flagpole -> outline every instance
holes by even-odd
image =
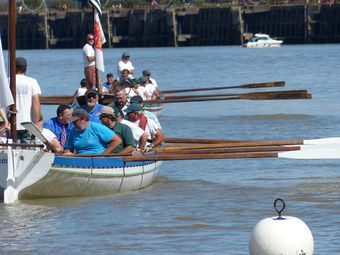
[[[9,30],[8,43],[9,54],[10,62],[9,60],[10,66],[10,87],[14,101],[14,102],[15,103],[10,106],[11,116],[11,135],[14,143],[18,142],[17,141],[17,137],[16,116],[16,1],[9,0],[9,19],[8,32]]]

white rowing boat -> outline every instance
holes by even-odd
[[[102,155],[89,155],[84,157],[76,156],[72,157],[66,156],[58,156],[50,152],[47,152],[36,146],[30,146],[36,149],[27,149],[27,146],[18,144],[9,144],[0,146],[7,149],[0,151],[0,196],[2,195],[5,203],[11,203],[21,199],[48,197],[83,196],[104,194],[108,194],[125,191],[132,191],[143,188],[149,185],[154,181],[161,163],[158,161],[142,161],[128,162],[122,157],[106,157]],[[15,91],[15,53],[15,37],[15,33],[10,33],[9,44],[10,54],[10,62],[11,90]],[[15,27],[15,2],[9,1],[9,27],[12,31]],[[47,141],[36,127],[31,123],[27,123],[27,129],[44,143],[49,145]],[[1,101],[4,97],[4,105],[9,106],[14,101],[8,100],[13,97],[10,90],[1,89],[2,94]],[[1,77],[7,77],[5,70],[1,67],[0,74]],[[15,119],[12,119],[12,127],[15,127]],[[9,87],[5,80],[2,86]],[[11,130],[16,132],[16,127]],[[17,137],[15,133],[12,137]]]
[[[118,192],[133,191],[143,188],[152,184],[156,176],[161,163],[156,161],[146,162],[125,162],[122,157],[106,157],[102,156],[84,157],[73,157],[57,156],[52,153],[39,150],[33,150],[13,149],[9,146],[6,152],[0,152],[0,185],[5,203],[11,203],[23,199],[51,197],[88,196],[110,194]]]

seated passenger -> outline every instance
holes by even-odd
[[[159,127],[151,118],[147,118],[143,113],[143,109],[141,105],[139,104],[133,103],[129,105],[125,111],[128,117],[128,120],[134,123],[148,133],[148,142],[146,146],[147,151],[148,150],[155,146],[160,145],[164,140],[164,133]]]
[[[69,131],[73,128],[73,124],[70,122],[72,114],[72,110],[71,106],[67,105],[59,105],[57,109],[57,116],[50,119],[45,122],[43,127],[52,131],[56,136],[59,142],[64,149],[66,142],[67,135],[71,132]]]
[[[128,98],[132,98],[134,96],[138,95],[142,97],[144,101],[145,100],[150,100],[150,97],[145,87],[141,86],[140,84],[145,82],[146,81],[143,76],[139,79],[132,79],[132,84],[130,87],[126,87],[125,90],[128,97]]]
[[[105,93],[109,93],[107,92],[112,91],[112,87],[114,86],[114,82],[116,81],[114,78],[113,74],[112,73],[108,73],[106,76],[107,80],[103,85],[102,92]]]
[[[115,153],[132,153],[136,148],[132,131],[130,127],[124,124],[117,122],[116,118],[117,118],[114,111],[111,107],[105,106],[104,106],[99,114],[99,117],[102,123],[103,124],[113,131],[121,138],[122,142],[117,149],[112,152]]]
[[[155,121],[157,125],[158,125],[160,129],[161,127],[160,122],[159,122],[158,118],[154,112],[148,111],[144,109],[143,110],[143,112],[146,117],[150,118]],[[142,98],[143,97],[137,96],[135,96],[130,99],[130,104],[135,103],[139,104],[143,107],[144,107],[144,102]]]
[[[43,127],[43,117],[41,114],[38,124],[37,128],[38,127],[42,134],[53,147],[52,150],[54,153],[61,154],[63,151],[63,149],[56,136],[50,129],[44,128]],[[42,142],[36,138],[36,143],[38,144],[42,144]],[[44,149],[46,149],[47,148],[45,144]]]
[[[80,108],[85,110],[89,115],[90,121],[100,123],[99,116],[97,115],[100,111],[103,106],[103,105],[98,103],[99,97],[97,90],[91,89],[87,91],[85,95],[86,100],[86,104],[81,106],[80,107]]]
[[[77,109],[73,112],[71,120],[75,127],[71,131],[67,139],[66,146],[65,145],[64,155],[81,154],[108,154],[114,151],[122,142],[120,138],[111,130],[105,126],[101,124],[89,121],[89,114],[85,110],[81,109]]]
[[[155,99],[160,98],[160,94],[161,94],[156,81],[155,79],[151,78],[151,72],[148,70],[144,70],[143,73],[143,77],[145,78],[145,82],[143,86],[144,86],[149,95],[150,99]]]

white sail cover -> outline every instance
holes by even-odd
[[[5,67],[3,53],[2,49],[1,34],[0,36],[0,92],[1,90],[0,97],[0,108],[6,107],[12,104],[14,104],[13,96],[12,96],[9,85],[8,78]]]

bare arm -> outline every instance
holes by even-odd
[[[124,148],[119,154],[129,153],[133,153],[131,152],[135,151],[135,148],[132,146],[128,146]]]
[[[65,151],[64,149],[63,155],[72,155],[74,154],[70,151],[72,150],[67,149]]]
[[[6,128],[9,130],[10,128],[9,122],[6,115],[5,111],[1,108],[0,109],[0,115],[4,122]]]
[[[39,95],[35,95],[32,97],[32,101],[33,117],[33,123],[36,125],[38,125],[41,114],[40,101]]]
[[[87,56],[87,60],[89,63],[93,61],[95,61],[95,56]]]
[[[145,132],[144,132],[139,141],[139,145],[138,148],[143,150],[147,142],[148,136],[149,135]]]
[[[58,140],[55,136],[52,141],[52,144],[54,147],[53,153],[54,152],[58,154],[62,154],[63,150],[63,149]]]
[[[158,145],[162,143],[164,140],[164,133],[161,129],[157,129],[155,135],[155,136],[152,142],[153,147]]]
[[[102,153],[104,154],[108,154],[115,150],[122,142],[119,136],[115,134],[111,141],[109,142],[108,146],[104,152]]]

